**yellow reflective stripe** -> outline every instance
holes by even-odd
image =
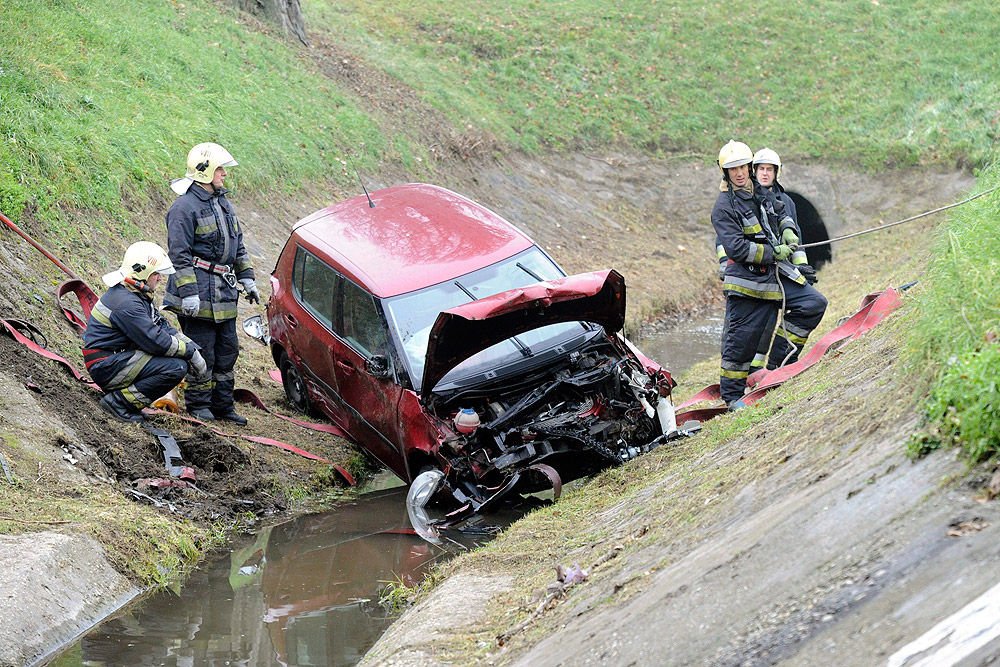
[[[110,317],[112,312],[102,301],[98,301],[95,307],[92,309],[91,314],[96,321],[108,327],[113,327]]]
[[[799,346],[805,345],[807,338],[793,334],[784,329],[779,326],[777,333],[777,335]]]
[[[753,235],[758,233],[762,231],[761,223],[757,222],[752,225],[746,226],[745,224],[743,227],[743,231],[745,235]]]
[[[725,250],[723,245],[719,244],[717,247],[717,258],[720,260],[727,257],[727,254]]]
[[[749,372],[745,370],[743,371],[735,371],[729,370],[722,368],[720,372],[721,377],[738,380],[748,378]]]
[[[807,264],[808,260],[805,251],[801,250],[795,250],[791,256],[791,260],[793,264],[798,265]]]

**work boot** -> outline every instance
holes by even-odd
[[[228,409],[216,411],[214,415],[216,419],[224,421],[229,421],[241,426],[246,425],[248,420],[243,416],[236,412],[234,408],[230,406]]]
[[[216,417],[209,408],[197,408],[193,409],[188,409],[187,411],[189,415],[201,421],[215,421]]]
[[[101,408],[111,414],[114,418],[124,422],[135,423],[141,422],[146,419],[140,410],[136,408],[126,400],[120,391],[112,391],[101,398],[100,403]]]
[[[730,412],[734,412],[749,407],[742,399],[738,399],[729,403],[727,407]]]

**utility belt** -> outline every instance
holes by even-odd
[[[109,349],[89,348],[84,348],[82,351],[85,366],[89,372],[92,366],[105,359],[116,354],[123,352],[131,351],[132,348]]]
[[[193,257],[193,265],[197,268],[205,270],[220,276],[230,287],[236,287],[237,283],[237,278],[230,265],[220,264],[208,261],[199,257]]]
[[[760,265],[744,263],[741,263],[741,267],[742,266],[751,272],[761,275],[766,275],[769,271],[770,267],[767,265]],[[727,260],[727,264],[736,264],[736,262],[731,258]]]

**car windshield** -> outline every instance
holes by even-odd
[[[384,301],[385,313],[394,337],[399,342],[414,389],[420,391],[430,330],[440,312],[494,294],[543,281],[559,278],[565,275],[540,248],[533,247],[515,256],[452,280]],[[529,350],[532,355],[560,344],[580,334],[582,324],[570,322],[550,325],[520,334],[488,348],[467,359],[450,371],[442,381],[455,381],[468,376],[495,369],[526,357],[525,350]]]

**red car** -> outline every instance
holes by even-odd
[[[409,484],[423,471],[431,486],[419,499],[451,497],[472,511],[508,493],[553,488],[557,496],[562,483],[629,459],[678,434],[669,398],[671,375],[641,354],[620,335],[626,310],[624,278],[612,269],[567,277],[557,264],[526,235],[492,211],[448,190],[427,184],[407,184],[355,197],[313,213],[295,225],[271,276],[272,296],[267,306],[271,351],[279,368],[288,400],[303,412],[320,412],[347,432],[355,442]]]

